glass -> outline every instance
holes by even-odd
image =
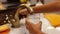
[[[38,14],[35,14],[28,16],[28,19],[34,24],[38,24],[40,20],[40,15]]]
[[[40,20],[40,12],[39,14],[35,14],[28,16],[28,17],[33,24],[38,24]],[[42,5],[42,4],[40,0],[36,0],[36,6],[41,5]]]

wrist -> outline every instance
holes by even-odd
[[[30,32],[30,34],[45,34],[45,33],[41,31],[38,31],[34,32]]]
[[[27,11],[29,14],[33,14],[34,12],[33,8],[31,7],[27,7]]]
[[[39,30],[39,31],[36,32],[36,34],[45,34],[45,33]]]
[[[43,32],[39,32],[36,34],[46,34]]]

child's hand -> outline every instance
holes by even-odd
[[[36,25],[30,22],[29,19],[26,19],[26,28],[29,30],[30,34],[44,34],[41,30],[42,22],[41,21],[37,24]]]

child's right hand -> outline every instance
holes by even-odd
[[[36,25],[31,23],[29,20],[30,19],[26,19],[26,28],[29,30],[30,34],[44,34],[41,30],[42,23],[41,22],[41,21],[37,24]]]

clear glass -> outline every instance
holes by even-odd
[[[38,24],[40,20],[40,18],[39,14],[36,14],[28,16],[28,19],[32,22],[30,23],[37,24]]]

